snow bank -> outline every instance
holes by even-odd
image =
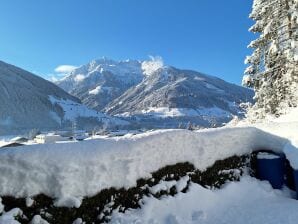
[[[112,187],[134,187],[137,179],[149,177],[151,173],[165,166],[187,161],[194,164],[197,169],[204,170],[216,161],[235,155],[241,155],[259,149],[269,148],[280,152],[288,140],[267,133],[256,128],[248,127],[242,128],[226,128],[212,129],[195,132],[184,130],[159,131],[127,137],[90,140],[81,142],[24,146],[0,150],[0,195],[11,195],[17,197],[29,197],[41,193],[58,199],[57,204],[79,206],[81,197],[91,196],[106,188]]]
[[[197,223],[204,224],[222,224],[226,223],[241,224],[245,223],[247,224],[264,223],[277,224],[281,223],[296,224],[298,217],[298,201],[287,198],[286,193],[277,190],[273,190],[268,182],[261,182],[249,177],[245,177],[239,182],[232,182],[228,184],[222,189],[213,191],[202,187],[196,184],[192,184],[189,190],[186,194],[180,193],[174,197],[169,197],[159,200],[152,197],[144,199],[143,209],[131,210],[124,213],[114,212],[110,223],[114,224],[135,223],[149,224],[150,223],[167,224],[171,223],[180,224],[193,224]]]
[[[260,159],[279,159],[280,157],[280,156],[268,153],[262,152],[260,153],[258,153],[257,158]]]
[[[0,217],[0,224],[20,224],[19,222],[15,220],[15,217],[18,216],[22,215],[22,211],[18,208],[15,208],[5,213],[1,216]]]
[[[283,149],[283,151],[290,162],[291,165],[294,169],[298,169],[298,114],[298,108],[294,108],[287,114],[280,117],[276,119],[274,119],[267,123],[260,123],[253,125],[257,128],[273,135],[279,136],[281,137],[289,140],[288,142]]]

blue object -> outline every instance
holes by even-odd
[[[294,170],[293,172],[294,176],[296,191],[296,199],[298,199],[298,170]]]
[[[294,170],[291,166],[289,161],[286,158],[285,165],[285,183],[288,188],[294,191],[296,191],[295,181],[294,174]]]
[[[284,159],[285,160],[284,156],[275,154],[271,154],[267,153],[268,156],[257,156],[257,177],[262,180],[266,180],[269,181],[273,188],[277,189],[281,189],[284,183],[285,163]]]

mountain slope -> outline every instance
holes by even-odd
[[[226,82],[218,78],[202,74],[194,71],[182,70],[172,67],[162,67],[145,78],[142,82],[126,91],[123,95],[116,99],[103,110],[112,115],[116,115],[124,117],[130,117],[135,116],[141,119],[158,120],[168,118],[173,121],[173,117],[179,122],[190,121],[203,126],[209,126],[212,122],[219,123],[230,121],[234,115],[241,115],[241,110],[239,104],[242,102],[252,101],[253,91]],[[162,125],[166,125],[165,120]],[[177,121],[174,126],[177,126]]]
[[[113,119],[99,112],[94,111],[81,104],[80,100],[70,95],[52,83],[47,81],[24,70],[0,61],[0,100],[1,104],[0,111],[0,133],[5,134],[20,130],[28,130],[33,128],[46,129],[51,129],[65,127],[69,127],[74,120],[80,121],[88,123],[88,121],[98,123],[113,121]],[[114,122],[118,121],[116,118]]]
[[[89,63],[78,68],[73,71],[64,79],[55,83],[69,93],[81,99],[84,104],[99,111],[116,98],[123,94],[126,90],[142,81],[143,77],[141,66],[141,62],[135,60],[119,61],[119,62],[105,58],[94,60]]]
[[[217,126],[230,121],[234,115],[241,116],[242,110],[238,105],[243,102],[252,101],[253,93],[252,91],[239,86],[230,84],[220,79],[193,71],[176,69],[178,68],[164,66],[161,58],[152,58],[148,61],[138,61],[134,60],[118,61],[103,58],[91,62],[74,70],[67,77],[55,83],[69,93],[77,97],[86,105],[98,111],[104,111],[111,115],[116,115],[132,122],[136,127],[165,128],[177,128],[181,122],[184,126],[190,122],[204,127]]]

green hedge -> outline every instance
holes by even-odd
[[[54,207],[54,199],[44,195],[38,195],[33,198],[34,202],[31,207],[27,207],[24,198],[18,198],[2,196],[2,202],[5,207],[5,211],[18,207],[23,211],[23,216],[18,218],[19,222],[26,224],[30,222],[34,215],[39,215],[52,224],[64,224],[71,223],[77,218],[82,218],[86,224],[108,222],[111,214],[113,210],[118,209],[121,213],[130,208],[140,208],[141,199],[145,196],[152,196],[159,198],[166,195],[174,196],[177,192],[174,186],[168,191],[162,191],[154,195],[149,192],[149,188],[157,184],[162,180],[168,181],[173,180],[177,180],[188,175],[190,179],[186,188],[181,191],[186,193],[190,182],[197,183],[207,188],[219,188],[228,181],[238,181],[245,171],[250,168],[250,155],[234,156],[217,162],[212,166],[203,171],[197,170],[193,165],[188,162],[167,166],[152,173],[152,178],[148,179],[139,179],[135,187],[127,189],[122,188],[118,189],[114,188],[105,189],[92,197],[87,197],[83,199],[80,208],[76,208]]]

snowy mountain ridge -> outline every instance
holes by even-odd
[[[135,60],[117,61],[105,58],[99,60],[95,60],[73,71],[66,78],[55,83],[59,86],[71,94],[81,99],[83,103],[92,108],[101,111],[127,119],[131,122],[134,122],[137,127],[141,123],[145,126],[155,128],[160,126],[160,118],[166,119],[162,128],[177,128],[179,123],[186,123],[190,121],[205,127],[209,127],[211,122],[221,125],[230,120],[234,116],[241,116],[242,110],[239,106],[242,102],[252,102],[253,93],[251,90],[230,84],[218,78],[193,71],[177,69],[177,68],[165,65],[160,57],[151,57],[150,61],[139,61]],[[177,121],[173,121],[172,117],[179,117]]]
[[[104,110],[109,114],[127,118],[131,121],[135,119],[150,127],[161,125],[160,128],[177,128],[181,123],[185,124],[189,122],[203,127],[220,126],[230,120],[235,116],[243,116],[243,110],[239,105],[244,102],[252,102],[253,92],[249,90],[226,82],[218,78],[193,71],[187,70],[181,70],[173,67],[165,66],[153,72],[150,76],[146,76],[141,83],[131,88],[107,106]],[[163,123],[159,122],[162,117]]]
[[[69,93],[81,99],[84,104],[99,111],[103,109],[108,103],[119,96],[128,89],[139,82],[143,79],[142,62],[135,60],[116,61],[105,58],[95,60],[72,71],[71,73],[61,80],[56,82],[57,85]]]

